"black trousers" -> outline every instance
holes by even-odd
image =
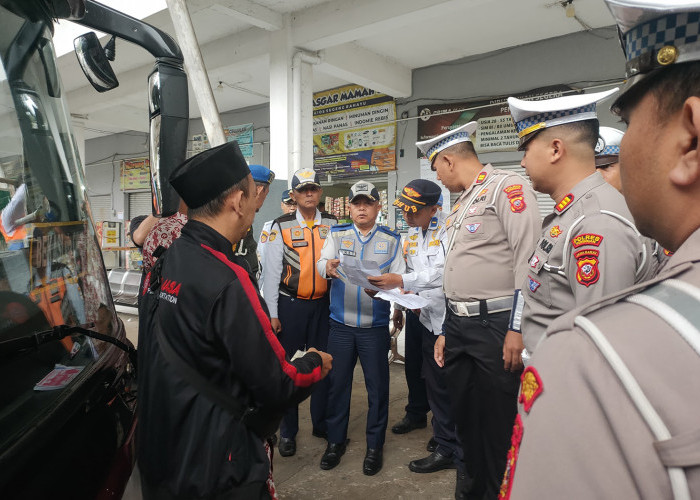
[[[512,428],[517,411],[517,397],[521,372],[508,372],[503,368],[502,350],[510,312],[505,312],[477,317],[461,317],[452,313],[448,307],[444,328],[446,338],[445,359],[446,374],[451,397],[452,411],[458,438],[463,449],[464,463],[458,465],[467,475],[469,484],[465,496],[470,499],[493,500],[497,498],[505,469],[507,452],[509,447]]]
[[[278,336],[280,342],[289,358],[293,357],[297,350],[303,350],[313,347],[325,352],[328,346],[329,324],[329,296],[314,300],[306,300],[293,298],[280,294],[278,301],[278,313],[282,328]],[[326,413],[329,383],[327,378],[317,384],[311,396],[310,409],[313,429],[323,432],[327,432]],[[299,428],[298,417],[298,406],[286,410],[285,414],[280,426],[280,433],[282,438],[295,438]]]
[[[423,334],[424,327],[420,322],[419,317],[410,311],[406,311],[405,338],[405,376],[408,388],[408,403],[405,407],[406,415],[410,420],[418,422],[425,422],[427,414],[430,409],[426,387],[426,382],[423,377],[423,356],[422,352]]]
[[[432,419],[433,437],[438,444],[437,450],[442,456],[451,457],[460,462],[462,461],[462,450],[457,438],[455,426],[450,407],[450,394],[445,374],[445,368],[438,366],[434,359],[434,346],[438,336],[426,328],[423,324],[419,323],[422,334],[422,352],[423,356],[422,369],[429,406],[433,415]]]

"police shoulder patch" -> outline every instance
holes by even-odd
[[[507,459],[506,468],[501,486],[499,492],[498,500],[510,500],[514,474],[517,463],[519,451],[523,436],[523,423],[520,414],[516,415],[511,438],[511,445],[507,454]]]
[[[571,241],[574,248],[578,248],[585,245],[590,246],[594,246],[598,247],[602,242],[604,238],[600,235],[592,233],[583,233],[574,237]]]
[[[265,243],[268,239],[269,234],[265,231],[262,231],[260,239],[261,243]]]
[[[531,365],[526,367],[521,376],[521,393],[519,397],[519,402],[523,404],[523,408],[526,413],[529,413],[535,400],[540,396],[543,391],[543,384],[538,372],[537,371],[534,366]]]
[[[272,230],[269,235],[269,241],[273,241],[275,240],[277,236],[277,232],[276,230]]]
[[[577,263],[576,279],[578,283],[588,287],[599,281],[600,277],[600,271],[598,266],[599,262],[599,251],[594,249],[583,249],[574,253]]]

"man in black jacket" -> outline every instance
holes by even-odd
[[[240,498],[251,499],[276,498],[271,475],[271,450],[266,438],[274,433],[286,407],[297,404],[309,395],[312,387],[329,372],[332,359],[328,354],[311,349],[307,354],[293,362],[289,361],[271,328],[268,311],[249,273],[232,251],[232,242],[241,240],[252,223],[256,205],[253,179],[236,143],[232,142],[200,154],[188,160],[172,174],[171,183],[189,208],[189,219],[180,236],[160,259],[146,279],[139,344],[140,377],[139,394],[140,427],[137,443],[144,498]],[[246,418],[235,410],[236,405],[246,409]]]

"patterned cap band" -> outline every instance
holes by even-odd
[[[522,120],[515,123],[519,139],[537,130],[544,128],[571,122],[597,118],[596,111],[596,102],[588,105],[572,109],[547,112],[529,116]]]
[[[665,15],[635,27],[623,35],[623,45],[627,61],[626,68],[628,77],[641,73],[646,73],[658,67],[666,66],[678,61],[698,59],[700,48],[700,12],[683,12]],[[695,57],[682,57],[684,54],[694,53]]]
[[[427,151],[426,155],[428,159],[432,161],[437,153],[448,147],[461,142],[465,142],[470,141],[469,133],[465,132],[459,132],[440,141],[435,144]]]
[[[611,145],[607,145],[600,153],[596,153],[596,156],[603,156],[614,155],[619,156],[620,152],[620,146]]]

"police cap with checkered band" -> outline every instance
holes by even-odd
[[[510,110],[520,141],[519,150],[523,149],[526,143],[534,137],[536,133],[544,129],[579,121],[597,119],[596,107],[597,103],[607,98],[619,90],[617,88],[603,92],[586,94],[580,94],[536,101],[525,100],[509,97],[508,102]]]
[[[696,0],[605,0],[617,24],[622,47],[626,60],[626,82],[610,108],[618,114],[620,100],[630,89],[648,77],[669,66],[700,60],[700,2]]]
[[[416,145],[421,151],[432,163],[437,156],[439,152],[449,147],[462,142],[471,142],[470,136],[476,131],[478,124],[476,121],[472,121],[435,137],[424,141],[416,142]]]
[[[595,150],[595,157],[596,167],[605,167],[618,162],[619,161],[620,147],[621,141],[625,133],[615,128],[601,126],[599,129],[599,138]]]

